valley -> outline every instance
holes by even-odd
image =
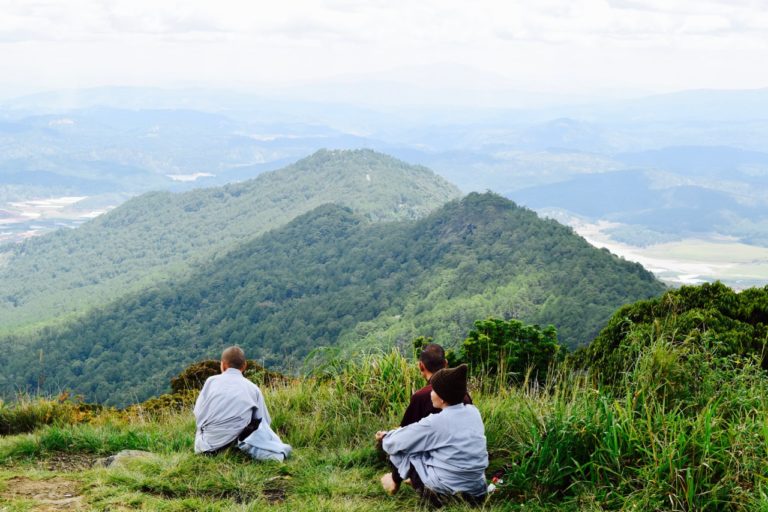
[[[768,0],[665,2],[659,0],[507,2],[389,2],[373,1],[203,2],[0,0],[0,512],[403,512],[768,512],[768,65]]]
[[[89,198],[85,196],[66,196],[41,199],[32,199],[9,202],[0,206],[0,245],[7,243],[18,243],[29,238],[39,236],[60,228],[73,228],[106,212],[112,207],[97,209],[89,208],[88,203],[82,206],[78,205]]]
[[[614,254],[627,260],[639,263],[652,272],[660,279],[672,286],[710,282],[718,280],[737,290],[765,286],[768,281],[768,248],[744,244],[732,238],[721,236],[713,236],[705,238],[690,238],[642,246],[634,246],[613,239],[608,232],[616,228],[618,224],[605,221],[596,223],[591,223],[581,220],[572,220],[568,224],[591,244],[598,248],[605,248]]]

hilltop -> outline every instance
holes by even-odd
[[[733,344],[752,332],[765,342],[768,289],[755,289],[742,299],[721,285],[703,285],[665,294],[661,300],[643,301],[621,308],[603,331],[595,349],[612,351],[624,369],[618,375],[600,361],[589,365],[590,374],[561,365],[554,368],[547,382],[519,382],[515,387],[473,365],[470,392],[484,422],[490,464],[485,476],[501,476],[482,510],[501,511],[713,510],[747,512],[767,508],[765,469],[767,463],[765,418],[768,414],[768,378],[760,365],[764,347]],[[0,404],[0,433],[19,434],[0,437],[0,507],[17,510],[64,505],[90,510],[118,509],[236,511],[261,509],[295,511],[422,510],[414,492],[405,485],[395,497],[384,495],[377,478],[388,469],[372,443],[375,431],[396,426],[412,392],[423,384],[414,360],[393,351],[349,359],[332,360],[311,375],[285,381],[272,379],[265,372],[245,373],[262,387],[273,420],[272,427],[295,451],[285,463],[255,463],[233,452],[209,458],[193,455],[195,385],[123,410],[83,404],[63,398],[26,400],[12,405]],[[94,461],[128,448],[152,452],[105,467],[94,466]],[[445,512],[470,510],[461,504],[450,504]],[[616,377],[609,386],[597,384],[605,377]],[[624,347],[610,346],[612,337]],[[200,364],[190,369],[197,376]]]
[[[74,230],[62,230],[12,246],[0,247],[0,324],[5,330],[82,312],[132,291],[187,274],[196,266],[215,260],[245,240],[253,238],[325,203],[335,203],[349,208],[370,222],[418,218],[460,195],[460,191],[425,167],[414,166],[370,150],[340,151],[322,150],[289,166],[245,182],[179,194],[156,192],[140,196]]]
[[[720,360],[709,361],[714,366],[731,357],[748,358],[764,369],[768,368],[768,287],[747,289],[738,293],[719,282],[697,286],[684,286],[648,300],[626,305],[616,311],[607,324],[589,345],[581,348],[570,356],[572,363],[581,368],[591,368],[605,384],[615,382],[632,369],[637,360],[637,354],[655,342],[662,341],[683,353],[685,358],[705,345]],[[674,377],[688,379],[691,375],[684,373]]]
[[[556,221],[539,219],[535,213],[491,193],[473,195],[451,202],[421,220],[372,224],[363,216],[339,205],[323,205],[266,234],[256,237],[201,267],[185,279],[160,283],[147,290],[115,301],[61,327],[44,329],[40,334],[2,339],[1,344],[15,349],[0,354],[4,377],[0,383],[7,394],[20,386],[36,387],[43,374],[48,390],[70,389],[90,400],[119,404],[142,400],[164,390],[170,377],[185,365],[226,344],[241,344],[253,358],[270,367],[296,370],[307,354],[319,347],[361,348],[406,346],[418,335],[431,336],[450,347],[464,338],[475,320],[491,315],[557,326],[562,343],[572,347],[588,343],[619,305],[660,294],[665,287],[638,264],[630,263],[592,246]]]

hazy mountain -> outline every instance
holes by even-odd
[[[733,147],[721,146],[681,146],[677,147],[666,147],[656,150],[620,154],[613,157],[627,165],[646,169],[670,171],[682,175],[695,178],[716,178],[722,181],[726,181],[735,179],[747,181],[753,180],[768,187],[768,152],[749,151]]]
[[[107,177],[111,166],[113,175],[120,176],[127,174],[119,166],[127,166],[156,174],[170,182],[168,175],[202,172],[214,174],[233,168],[267,162],[280,157],[280,148],[284,145],[291,147],[307,143],[301,138],[328,139],[334,147],[334,139],[344,135],[321,125],[284,126],[279,124],[244,123],[220,114],[189,110],[131,110],[100,107],[29,117],[5,124],[13,128],[0,131],[0,145],[6,149],[1,160],[7,168],[22,165],[24,169],[43,166],[67,176],[88,176],[88,164],[100,163],[101,177]],[[351,137],[343,137],[342,141],[351,147]]]
[[[606,118],[627,119],[637,122],[647,121],[664,122],[705,122],[718,121],[722,123],[739,123],[759,120],[768,121],[768,88],[746,90],[726,90],[706,89],[682,91],[645,97],[608,104],[601,109],[595,109],[596,114]]]
[[[293,367],[315,347],[336,345],[364,347],[406,345],[417,335],[431,336],[448,346],[460,341],[476,319],[494,315],[558,326],[562,342],[571,346],[587,343],[620,304],[660,294],[664,287],[641,267],[594,248],[558,222],[539,219],[536,214],[496,195],[473,195],[450,203],[422,220],[372,224],[363,216],[337,205],[324,205],[264,235],[250,239],[182,279],[160,283],[143,292],[117,300],[59,328],[48,328],[36,336],[5,339],[2,343],[17,350],[3,352],[4,388],[36,383],[43,373],[49,388],[70,388],[90,399],[120,403],[142,399],[164,389],[170,376],[193,360],[236,342],[269,367]],[[44,368],[36,359],[42,350]]]
[[[62,230],[13,246],[5,246],[0,256],[0,324],[6,329],[12,326],[44,321],[67,313],[76,312],[174,275],[178,276],[194,266],[222,255],[243,241],[278,226],[322,204],[331,202],[349,207],[370,221],[418,218],[461,194],[456,188],[424,167],[411,166],[390,157],[367,150],[354,151],[322,151],[280,170],[263,174],[253,180],[218,188],[200,189],[181,194],[157,192],[140,196],[74,230]]]
[[[12,202],[72,196],[96,200],[107,208],[148,190],[181,191],[244,180],[278,168],[320,148],[369,148],[430,167],[464,191],[492,190],[514,198],[517,190],[573,181],[584,175],[620,171],[641,171],[651,183],[632,197],[628,186],[600,199],[606,202],[634,204],[649,191],[691,186],[687,191],[670,192],[648,204],[665,203],[661,214],[623,210],[623,222],[634,222],[646,241],[648,225],[668,222],[663,238],[683,236],[685,230],[701,233],[712,231],[753,243],[768,243],[768,221],[760,209],[768,200],[768,89],[737,91],[689,91],[630,99],[574,104],[562,104],[539,108],[387,105],[373,108],[353,104],[353,97],[337,96],[335,101],[294,100],[286,90],[270,95],[200,89],[98,88],[86,90],[53,92],[7,101],[0,105],[0,207],[23,219],[23,209],[11,207]],[[58,216],[50,209],[42,221],[8,223],[0,234],[0,240],[17,240],[62,224],[74,225],[95,212],[76,204],[71,207],[81,216]],[[709,203],[693,203],[697,198],[717,201],[711,209]],[[715,198],[705,190],[728,195]],[[728,199],[739,203],[736,208],[726,205]],[[688,202],[668,205],[678,198]]]
[[[537,209],[557,208],[594,220],[607,220],[638,227],[639,238],[634,240],[627,229],[622,230],[620,238],[635,245],[649,239],[648,230],[677,238],[716,234],[733,236],[745,242],[760,245],[768,245],[768,232],[762,224],[768,223],[768,153],[749,151],[728,147],[695,147],[686,146],[615,155],[615,159],[637,169],[575,176],[565,181],[510,192],[508,196],[524,205]]]

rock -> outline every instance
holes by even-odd
[[[104,467],[108,468],[117,467],[123,465],[126,461],[155,456],[151,452],[139,450],[123,450],[114,455],[104,458],[97,459],[93,466],[98,467]]]

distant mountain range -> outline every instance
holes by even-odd
[[[642,245],[646,242],[716,234],[733,236],[746,243],[768,246],[768,154],[725,147],[690,147],[686,146],[618,155],[614,158],[638,169],[576,176],[564,181],[520,190],[507,194],[513,199],[533,209],[557,208],[594,220],[607,220],[628,225],[614,233],[616,238],[635,245]],[[661,237],[655,237],[648,232],[658,233]]]
[[[180,194],[159,192],[142,195],[74,230],[63,230],[0,249],[0,324],[4,330],[31,323],[39,324],[60,316],[84,311],[93,306],[173,276],[181,276],[196,266],[222,256],[242,242],[281,225],[321,204],[334,203],[348,207],[369,221],[378,221],[419,218],[461,194],[459,190],[424,167],[412,166],[387,156],[370,151],[322,151],[278,171],[263,174],[252,180],[218,188],[200,189]]]
[[[8,148],[0,158],[0,185],[9,184],[11,178],[16,185],[45,185],[49,194],[63,194],[73,190],[90,194],[109,192],[135,195],[149,190],[190,188],[190,184],[176,177],[192,176],[197,173],[207,175],[203,180],[207,186],[227,183],[236,179],[252,178],[264,170],[274,169],[320,148],[357,147],[365,145],[362,139],[319,125],[264,124],[237,120],[221,114],[179,109],[128,110],[123,108],[90,107],[57,113],[49,113],[0,122],[0,147]],[[57,175],[57,179],[52,181],[41,179],[45,173]]]
[[[319,149],[370,148],[433,169],[465,192],[492,190],[538,208],[539,201],[524,202],[536,191],[517,191],[561,183],[583,187],[592,183],[586,175],[619,171],[639,171],[652,182],[642,190],[662,190],[680,186],[694,188],[665,195],[664,203],[677,202],[652,219],[636,211],[616,211],[627,225],[617,236],[624,242],[641,243],[656,239],[673,239],[710,231],[750,243],[766,244],[768,225],[760,205],[768,195],[768,89],[737,91],[697,90],[617,101],[523,109],[446,107],[374,108],[350,104],[313,102],[201,89],[106,88],[53,92],[5,101],[0,106],[0,207],[27,221],[5,223],[0,230],[0,242],[19,240],[64,226],[74,226],[95,213],[107,209],[143,192],[159,190],[181,191],[242,181],[282,167]],[[87,197],[61,213],[51,208],[41,216],[23,217],[27,212],[11,203],[64,196]],[[713,207],[708,201],[715,198],[700,189],[723,193],[747,210]],[[548,206],[568,210],[566,203],[548,200]]]
[[[417,335],[431,336],[449,347],[463,339],[474,320],[492,315],[557,326],[563,343],[573,347],[589,342],[619,305],[660,294],[665,287],[638,264],[629,263],[592,246],[565,227],[492,194],[473,194],[459,201],[453,201],[423,219],[371,224],[371,213],[360,214],[339,205],[322,205],[265,234],[243,232],[235,246],[177,279],[147,285],[146,289],[104,304],[85,316],[31,335],[12,336],[1,340],[0,365],[4,368],[2,386],[6,393],[16,386],[36,387],[43,375],[46,389],[66,388],[85,395],[87,399],[120,404],[149,397],[164,389],[170,376],[195,359],[217,353],[223,345],[237,343],[268,367],[296,368],[311,350],[323,346],[369,349],[375,347],[408,346]],[[147,228],[135,230],[135,220],[148,210],[135,200],[106,216],[101,226],[137,234],[125,240],[135,244]],[[163,214],[160,231],[174,237],[174,221]],[[317,155],[312,159],[343,158],[334,153]],[[198,206],[190,197],[182,196],[187,207]],[[217,202],[218,211],[227,211],[227,203]],[[295,173],[295,179],[305,181],[308,175]],[[226,189],[209,193],[230,195]],[[151,245],[143,245],[142,252],[149,253]],[[354,157],[374,157],[367,152]],[[208,216],[216,212],[207,205]]]
[[[751,151],[727,146],[675,146],[646,151],[617,154],[615,158],[629,166],[651,170],[661,170],[673,172],[696,179],[704,179],[712,177],[722,180],[733,179],[751,181],[757,184],[767,185],[768,169],[768,152]],[[764,201],[768,202],[768,198],[763,196]]]

